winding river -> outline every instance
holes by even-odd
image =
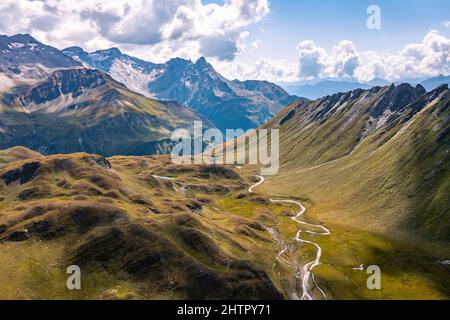
[[[298,230],[294,239],[295,243],[298,243],[312,245],[316,250],[316,255],[314,260],[307,263],[301,267],[299,267],[297,261],[295,264],[295,276],[300,282],[302,289],[301,297],[295,291],[291,294],[293,299],[310,300],[314,299],[312,292],[314,287],[318,289],[326,300],[327,298],[325,293],[318,285],[312,272],[314,268],[320,265],[320,261],[322,256],[322,248],[317,243],[307,240],[301,238],[302,233],[317,235],[330,235],[331,233],[329,229],[321,225],[313,224],[300,220],[307,210],[300,202],[292,200],[279,200],[269,199],[273,203],[279,203],[297,206],[299,209],[294,217],[291,219],[303,227],[307,227],[307,229],[302,228]],[[280,245],[280,250],[277,255],[276,260],[281,263],[283,263],[281,257],[288,252],[288,246],[279,236],[275,229],[276,228],[268,228],[268,230],[272,236]],[[265,182],[265,178],[261,176],[257,176],[259,181],[248,189],[248,193],[254,193],[253,190]],[[308,230],[310,229],[315,229],[316,231]],[[315,286],[312,288],[312,284]],[[292,268],[289,264],[288,266]]]
[[[298,230],[294,239],[294,243],[311,245],[316,248],[316,254],[315,259],[302,266],[300,266],[296,260],[293,265],[288,264],[281,259],[283,255],[288,253],[289,247],[281,238],[275,227],[269,228],[267,229],[274,239],[280,246],[280,250],[277,254],[274,266],[275,268],[277,262],[287,265],[289,268],[294,269],[295,277],[300,282],[302,290],[301,296],[296,292],[295,287],[290,297],[295,300],[313,300],[314,298],[312,292],[314,288],[318,289],[325,299],[328,299],[325,293],[318,285],[312,272],[314,268],[320,265],[320,261],[322,256],[322,249],[317,243],[307,240],[301,238],[302,233],[305,233],[315,235],[330,235],[331,233],[329,229],[321,225],[313,224],[300,220],[307,210],[300,202],[293,200],[281,200],[269,199],[273,203],[279,203],[296,206],[300,209],[292,219],[294,221],[298,224],[309,229],[302,228]],[[252,190],[261,185],[265,182],[265,178],[261,176],[255,176],[260,180],[248,189],[248,193],[254,193]],[[177,180],[174,178],[165,177],[154,175],[154,177],[158,179],[172,181]],[[315,229],[316,231],[308,230],[310,229]],[[312,283],[315,287],[310,287]]]

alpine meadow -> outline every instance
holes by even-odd
[[[247,304],[225,305],[224,313],[230,316],[274,315],[270,305],[259,301],[289,300],[298,309],[312,300],[450,300],[450,2],[445,0],[411,1],[360,1],[176,0],[111,1],[65,0],[4,0],[0,5],[0,300],[95,300],[257,301]],[[181,303],[178,315],[209,318],[220,312],[213,305]]]

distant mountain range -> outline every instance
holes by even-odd
[[[115,48],[89,53],[78,47],[71,47],[63,50],[64,53],[88,67],[96,69],[109,74],[118,81],[123,83],[129,88],[142,94],[162,100],[174,100],[197,111],[210,120],[220,130],[239,128],[246,129],[254,128],[266,122],[285,106],[299,97],[290,95],[282,88],[266,81],[231,81],[220,75],[203,57],[194,62],[179,58],[173,59],[163,64],[157,64],[145,61],[122,53],[119,49]]]
[[[0,148],[22,145],[45,154],[85,151],[109,156],[116,154],[135,155],[166,152],[170,146],[169,139],[171,132],[178,128],[190,128],[195,120],[203,120],[207,127],[216,127],[222,130],[237,128],[248,129],[257,127],[269,120],[286,105],[300,99],[295,95],[290,95],[281,87],[266,81],[231,81],[221,76],[203,57],[194,62],[177,58],[162,64],[151,63],[125,54],[115,48],[89,53],[78,47],[71,47],[62,51],[41,43],[29,35],[0,36]],[[359,88],[366,89],[387,84],[384,79],[375,79],[368,83],[334,81],[330,80],[288,88],[303,96],[313,97],[331,95],[336,91],[350,91]],[[440,76],[423,81],[423,86],[429,90],[449,81],[449,77]]]
[[[154,64],[123,54],[116,48],[88,54],[76,46],[62,51],[41,43],[29,35],[17,35],[12,37],[0,36],[0,149],[21,145],[45,154],[68,153],[83,151],[105,155],[141,155],[167,152],[171,146],[170,136],[173,131],[180,128],[191,128],[195,120],[203,121],[205,127],[217,127],[223,130],[237,128],[248,129],[257,127],[268,120],[286,105],[298,98],[288,94],[280,87],[266,81],[230,81],[222,77],[203,57],[195,63],[181,59],[173,59],[165,64]]]
[[[334,94],[340,92],[344,92],[351,91],[357,89],[368,89],[373,86],[369,84],[356,82],[352,82],[331,80],[325,80],[317,83],[312,84],[294,85],[284,85],[285,89],[292,94],[300,95],[309,99],[317,99],[326,96]]]
[[[43,44],[38,41],[28,34],[19,34],[9,37],[4,35],[0,35],[0,71],[5,72],[10,72],[18,74],[21,66],[32,64],[37,64],[47,68],[60,68],[81,67],[80,63],[63,54],[57,49]]]
[[[10,37],[2,36],[0,56],[1,65],[0,80],[0,149],[16,146],[24,146],[45,154],[69,153],[82,151],[104,155],[137,155],[167,153],[171,145],[170,136],[173,131],[179,128],[192,128],[194,121],[203,121],[206,127],[214,127],[209,121],[194,111],[173,101],[159,101],[148,98],[129,89],[106,74],[96,70],[84,68],[81,64],[58,50],[40,43],[27,34]]]
[[[70,68],[74,69],[83,67],[82,64],[72,59],[57,49],[43,44],[39,42],[28,34],[19,34],[11,37],[0,35],[0,94],[16,86],[23,84],[35,83],[50,75],[53,71]]]
[[[450,76],[445,76],[442,75],[435,77],[422,81],[420,84],[426,88],[429,91],[433,90],[438,87],[445,84],[450,85]]]
[[[327,79],[322,81],[309,82],[305,83],[283,83],[282,87],[290,93],[296,95],[308,98],[309,99],[316,99],[338,93],[342,93],[358,89],[369,89],[378,86],[382,87],[392,84],[386,80],[380,78],[376,78],[368,82],[348,81]],[[440,76],[427,79],[411,79],[402,81],[402,83],[409,83],[413,85],[421,84],[428,92],[444,84],[450,84],[450,76],[444,76]]]

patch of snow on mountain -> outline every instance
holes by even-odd
[[[0,91],[6,91],[13,87],[14,87],[14,81],[5,74],[4,73],[0,73]]]
[[[72,93],[68,94],[63,94],[58,98],[56,104],[54,101],[48,102],[44,105],[46,105],[45,111],[48,113],[55,113],[61,111],[68,106],[76,102],[73,98]]]
[[[102,61],[106,60],[110,58],[108,55],[106,55],[99,53],[94,53],[90,54],[91,59],[97,61]]]
[[[384,126],[387,122],[389,118],[393,113],[390,109],[386,109],[383,113],[381,117],[378,120],[377,126],[376,126],[375,130],[377,130]]]
[[[82,64],[84,68],[91,69],[91,66],[85,61],[78,56],[76,55],[70,57],[73,57],[71,58],[78,62]]]
[[[221,97],[225,97],[226,95],[225,93],[219,90],[215,89],[213,89],[213,92],[215,96],[220,98]]]
[[[156,80],[162,75],[164,74],[165,70],[165,69],[161,68],[163,69],[156,69],[152,70],[150,74],[149,73],[150,78],[149,82],[152,82]]]
[[[26,44],[22,43],[12,42],[14,43],[11,43],[7,46],[11,49],[18,49],[26,46]]]
[[[112,77],[116,80],[122,83],[132,90],[139,93],[151,98],[155,97],[148,91],[148,83],[152,80],[153,76],[152,74],[146,74],[134,68],[131,63],[126,63],[118,59],[116,59],[112,65],[109,72]]]
[[[53,72],[63,68],[48,68],[41,64],[24,64],[19,67],[20,71],[20,74],[12,74],[10,75],[12,79],[18,82],[30,84],[40,81],[45,78]]]

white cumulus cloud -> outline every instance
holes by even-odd
[[[212,62],[227,78],[245,80],[249,79],[266,80],[276,82],[292,82],[290,81],[321,79],[356,80],[364,82],[377,78],[381,78],[391,81],[398,81],[450,74],[450,39],[435,30],[428,32],[421,42],[406,45],[403,49],[397,52],[381,54],[373,50],[369,51],[359,51],[351,40],[343,40],[328,51],[321,47],[311,40],[302,41],[296,47],[298,54],[298,62],[293,62],[285,60],[260,59],[253,63],[240,63],[236,62],[228,63],[217,61]]]
[[[327,64],[328,55],[324,49],[317,46],[314,41],[310,40],[306,40],[298,44],[296,48],[298,52],[299,56],[299,74],[301,78],[308,79],[322,77]]]
[[[381,55],[373,52],[369,53],[363,53],[365,63],[360,66],[356,73],[361,76],[365,74],[367,77],[382,76],[389,80],[396,81],[403,79],[407,79],[425,77],[435,76],[443,74],[447,75],[450,74],[450,39],[435,30],[431,30],[420,43],[410,44],[406,46],[399,53]]]
[[[342,41],[328,52],[323,48],[319,47],[311,40],[303,41],[297,45],[297,49],[299,57],[299,79],[327,78],[348,79],[356,79],[362,81],[368,81],[378,77],[393,81],[415,78],[434,76],[442,74],[450,74],[450,39],[435,30],[430,30],[421,42],[407,45],[399,52],[387,54],[381,54],[374,51],[358,51],[355,45],[350,41],[346,40]]]
[[[299,57],[299,77],[302,79],[327,78],[325,77],[336,78],[340,78],[344,79],[354,77],[354,74],[360,63],[359,58],[359,53],[354,45],[351,41],[345,40],[333,47],[329,54],[324,48],[319,47],[311,40],[306,40],[297,45],[297,49]]]
[[[230,63],[226,62],[214,61],[214,65],[219,72],[229,79],[250,80],[265,80],[273,82],[287,82],[296,81],[298,78],[298,64],[294,62],[290,62],[286,60],[260,59],[253,64],[249,64],[237,62],[232,62]]]
[[[172,57],[162,55],[187,53],[185,48],[196,49],[189,52],[185,58],[198,58],[201,54],[223,60],[232,60],[242,47],[242,39],[246,32],[245,28],[261,20],[269,11],[269,0],[225,0],[223,4],[203,4],[201,0],[142,0],[138,1],[128,0],[103,1],[81,0],[1,0],[0,5],[0,33],[12,34],[21,33],[30,33],[42,41],[61,48],[71,45],[79,45],[89,50],[101,49],[107,46],[118,46],[133,51],[149,51],[158,52],[160,60]]]

